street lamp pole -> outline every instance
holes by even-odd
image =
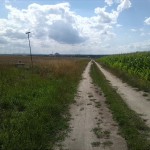
[[[32,56],[31,47],[30,40],[30,36],[29,36],[31,32],[26,32],[26,33],[28,36],[29,45],[30,51],[31,64],[32,69],[33,71],[33,63]]]

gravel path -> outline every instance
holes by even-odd
[[[141,116],[149,127],[150,127],[150,93],[146,93],[141,91],[136,91],[138,90],[134,88],[125,83],[123,83],[121,79],[118,78],[109,72],[104,69],[100,64],[96,63],[99,68],[105,76],[107,80],[109,80],[111,84],[117,91],[121,96],[126,103],[127,103],[129,107]]]
[[[70,123],[71,131],[68,136],[63,142],[58,144],[59,146],[54,149],[59,150],[112,150],[127,150],[127,146],[125,141],[118,133],[118,126],[116,122],[112,119],[112,115],[110,111],[105,103],[105,98],[101,90],[92,83],[92,80],[89,74],[90,69],[91,65],[92,62],[89,62],[84,72],[82,77],[83,77],[80,83],[78,88],[78,92],[75,98],[75,103],[71,105],[70,110],[71,118]]]

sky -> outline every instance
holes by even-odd
[[[141,51],[150,51],[150,0],[0,0],[0,54],[29,54],[29,49],[28,40],[26,32],[30,31],[30,39],[33,54],[52,54],[56,53],[65,54],[114,54],[127,53]]]

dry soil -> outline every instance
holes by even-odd
[[[123,83],[121,79],[118,78],[111,73],[104,69],[100,64],[96,63],[99,68],[105,76],[107,80],[109,80],[111,84],[117,91],[130,108],[140,115],[141,118],[144,119],[144,120],[149,127],[150,127],[150,93],[146,93],[142,91],[138,91],[138,90],[130,86],[126,83]]]
[[[70,124],[71,131],[69,133],[64,142],[57,144],[60,145],[55,148],[57,150],[104,150],[102,149],[109,150],[127,150],[127,148],[126,141],[119,135],[119,131],[117,123],[112,119],[112,115],[110,111],[105,103],[105,99],[104,95],[101,90],[92,83],[92,80],[89,73],[92,62],[89,62],[82,76],[82,79],[79,85],[77,94],[76,95],[75,99],[75,103],[71,105],[70,110],[71,117]]]

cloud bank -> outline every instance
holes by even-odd
[[[144,23],[147,25],[150,25],[150,17],[146,19],[145,19]]]
[[[11,50],[12,48],[18,52],[22,52],[26,53],[27,43],[27,35],[25,34],[26,30],[31,32],[31,38],[33,50],[34,53],[50,53],[57,49],[61,53],[79,53],[82,49],[84,53],[100,53],[99,49],[104,48],[108,48],[108,42],[116,37],[116,35],[113,29],[122,25],[118,25],[118,18],[122,11],[131,7],[131,3],[130,0],[105,0],[107,7],[96,7],[94,11],[96,14],[91,17],[84,17],[71,10],[70,3],[66,2],[53,5],[42,5],[35,3],[30,4],[26,9],[19,9],[14,7],[9,3],[4,4],[8,12],[8,15],[6,19],[0,19],[0,48]],[[115,10],[109,11],[108,12],[106,8],[116,3],[118,5]],[[149,24],[149,17],[145,22],[145,23]]]

